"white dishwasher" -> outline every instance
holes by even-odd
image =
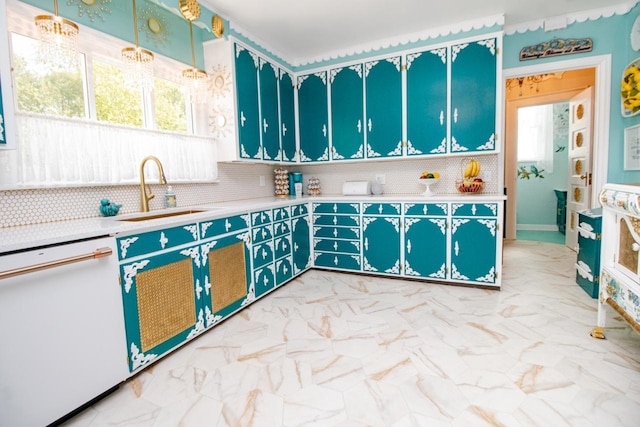
[[[15,427],[48,425],[117,385],[128,377],[126,343],[122,302],[118,280],[118,267],[115,238],[105,237],[0,256],[0,426]]]

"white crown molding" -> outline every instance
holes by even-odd
[[[232,22],[230,24],[231,29],[235,32],[250,40],[261,48],[275,56],[282,61],[294,67],[306,65],[373,51],[405,44],[417,42],[467,31],[476,30],[497,25],[501,26],[504,25],[504,15],[500,14],[474,20],[465,21],[448,26],[443,26],[435,28],[370,42],[365,44],[353,46],[313,57],[292,59],[288,58],[283,54],[267,47],[267,45],[257,37],[243,28]]]
[[[635,0],[613,6],[594,9],[560,16],[566,16],[568,25],[578,22],[581,23],[590,20],[596,20],[602,18],[608,18],[614,15],[623,15],[629,12],[639,1]],[[524,33],[528,31],[535,31],[544,27],[545,19],[537,19],[539,20],[534,20],[512,25],[505,25],[504,29],[505,35],[513,35],[517,33]]]

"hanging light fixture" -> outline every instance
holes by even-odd
[[[137,21],[136,1],[132,0],[133,8],[133,17],[135,40],[135,47],[131,47],[123,48],[121,52],[122,60],[124,64],[124,73],[125,83],[128,87],[135,88],[153,89],[154,81],[153,64],[154,56],[151,51],[139,47]]]
[[[206,89],[207,73],[203,70],[196,68],[193,34],[193,21],[199,17],[201,12],[197,0],[179,0],[180,10],[183,16],[189,23],[192,60],[192,67],[182,71],[182,82],[186,89],[192,103],[206,103]]]
[[[66,68],[71,67],[76,67],[78,63],[78,39],[79,29],[78,25],[71,21],[58,16],[58,1],[54,0],[54,15],[39,15],[35,17],[35,24],[37,28],[40,42],[39,48],[39,52],[41,60],[50,64]]]

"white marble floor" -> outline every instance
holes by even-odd
[[[609,314],[606,340],[595,340],[588,335],[596,319],[596,302],[575,284],[574,253],[560,245],[519,240],[505,246],[502,292],[329,272],[309,271],[160,361],[120,387],[118,391],[67,422],[65,427],[128,426],[497,426],[640,426],[640,337],[614,314]]]

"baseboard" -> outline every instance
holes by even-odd
[[[517,224],[516,226],[516,230],[531,231],[558,231],[558,226],[556,225],[542,224]]]

